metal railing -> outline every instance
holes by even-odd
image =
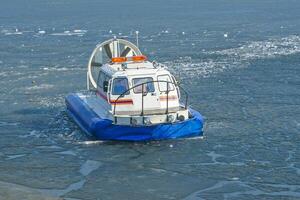
[[[158,81],[158,80],[156,81],[150,81],[139,84],[132,87],[128,89],[118,96],[118,97],[114,102],[113,101],[114,105],[113,115],[115,115],[116,111],[116,107],[118,102],[120,99],[120,98],[124,97],[126,93],[140,86],[142,86],[142,93],[141,91],[142,97],[142,103],[141,116],[144,116],[144,95],[145,97],[148,93],[147,91],[145,94],[144,89],[144,85],[151,83],[158,83],[162,82],[163,83],[167,83],[167,90],[165,91],[160,91],[162,92],[166,92],[167,96],[166,105],[166,112],[164,113],[168,114],[169,112],[169,92],[170,92],[169,88],[169,84],[170,84],[174,85],[176,90],[179,88],[180,89],[184,92],[185,96],[185,101],[184,108],[187,109],[188,103],[188,94],[185,89],[180,86],[177,84],[170,81],[166,81],[162,80]],[[179,95],[179,91],[177,91],[178,96]]]

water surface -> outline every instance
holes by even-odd
[[[300,108],[300,3],[295,0],[260,1],[256,0],[237,1],[211,0],[125,1],[104,2],[100,1],[68,0],[13,0],[1,2],[0,13],[0,191],[0,199],[189,199],[300,199]],[[191,95],[190,100],[192,107],[200,111],[205,118],[205,138],[136,143],[95,141],[87,137],[66,115],[64,98],[68,93],[85,90],[87,61],[96,44],[115,35],[133,41],[136,29],[140,31],[140,47],[149,58],[164,63],[181,81]]]

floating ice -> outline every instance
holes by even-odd
[[[76,29],[72,32],[77,33],[86,33],[88,31],[86,30]]]
[[[216,159],[220,157],[224,157],[220,154],[218,154],[213,151],[209,153],[206,155],[210,156],[213,162],[217,162],[217,160]]]
[[[74,151],[68,150],[67,151],[57,152],[57,154],[68,155],[76,156],[77,155]]]
[[[285,56],[293,54],[300,53],[300,36],[292,35],[287,37],[281,38],[273,38],[268,40],[262,41],[257,41],[249,42],[245,44],[238,47],[233,48],[214,51],[200,51],[204,54],[207,54],[209,58],[197,59],[193,59],[190,57],[183,57],[178,59],[171,62],[164,62],[165,66],[170,66],[169,69],[175,73],[180,71],[180,76],[183,80],[185,77],[188,81],[191,78],[208,77],[214,74],[223,72],[225,70],[236,68],[248,67],[251,60],[258,59],[266,59],[273,58],[279,56]],[[212,54],[212,56],[217,57],[218,58],[210,58]],[[195,46],[195,43],[192,43],[192,46]]]
[[[46,32],[47,31],[41,30],[37,32],[40,34],[45,34]]]
[[[88,175],[93,171],[99,168],[102,164],[101,162],[92,160],[87,160],[81,167],[79,172],[84,176],[87,176]]]
[[[4,31],[4,34],[7,35],[21,35],[24,33],[18,30],[20,29],[16,29],[13,31],[7,31],[9,30]]]
[[[212,54],[218,54],[233,57],[242,61],[254,59],[258,59],[271,58],[278,56],[287,55],[298,53],[300,52],[300,37],[295,35],[292,35],[292,36],[281,38],[274,39],[270,39],[266,41],[258,41],[250,42],[246,44],[236,48],[227,49],[213,52],[210,53]]]
[[[51,196],[54,197],[59,197],[68,193],[72,191],[78,190],[82,188],[86,181],[87,180],[81,180],[79,181],[69,185],[66,189],[36,189],[36,191],[38,191],[45,195]]]
[[[87,31],[88,30],[83,30],[77,29],[72,31],[68,30],[67,30],[61,33],[62,32],[58,33],[53,33],[49,35],[58,36],[83,36]]]

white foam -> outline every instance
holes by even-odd
[[[87,31],[88,30],[83,30],[77,29],[72,31],[68,30],[63,32],[55,33],[50,34],[50,35],[57,36],[83,36]]]
[[[56,66],[52,66],[54,67],[43,67],[42,69],[45,71],[80,71],[87,70],[81,67],[69,67],[71,68]]]
[[[39,84],[41,85],[36,85],[28,87],[26,87],[26,90],[37,90],[44,89],[42,90],[46,89],[49,89],[54,87],[54,85],[46,84]]]
[[[38,99],[34,99],[33,101],[42,106],[51,107],[56,107],[60,105],[63,105],[64,101],[63,102],[63,97],[39,97]]]
[[[68,71],[69,69],[65,67],[57,68],[53,67],[55,68],[44,67],[43,70],[48,71]]]
[[[192,137],[184,138],[184,140],[200,140],[204,139],[204,136],[194,136],[196,137]]]
[[[88,141],[78,142],[78,144],[91,145],[93,145],[105,143],[105,141],[97,140],[93,141]]]

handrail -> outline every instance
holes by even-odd
[[[131,90],[132,90],[137,87],[142,86],[142,109],[141,116],[144,116],[144,107],[143,103],[144,93],[144,85],[150,83],[155,83],[164,82],[168,84],[167,87],[167,103],[166,114],[168,114],[169,94],[169,83],[173,84],[175,86],[175,90],[177,86],[178,87],[184,92],[185,96],[185,109],[187,109],[188,98],[188,94],[184,88],[177,84],[170,81],[158,80],[153,80],[155,81],[150,81],[139,84],[132,87],[128,89],[118,96],[118,97],[114,102],[114,108],[113,115],[115,115],[116,110],[116,106],[118,102],[118,101],[122,96],[123,98],[125,94]]]

